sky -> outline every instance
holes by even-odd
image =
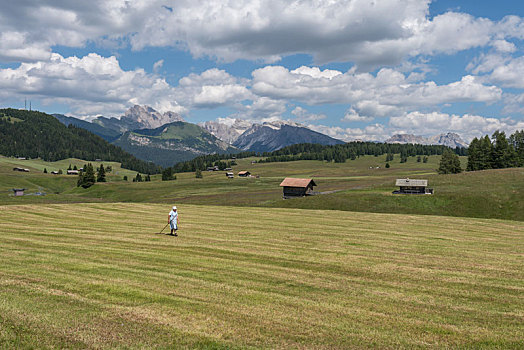
[[[174,110],[193,123],[211,120],[227,122],[237,118],[253,121],[292,120],[341,140],[384,140],[396,133],[409,133],[426,136],[450,132],[458,133],[465,141],[501,130],[510,133],[524,128],[524,1],[510,0],[485,1],[473,0],[307,0],[300,1],[240,0],[203,1],[185,0],[102,0],[80,1],[56,0],[0,0],[0,107],[24,108],[25,101],[31,101],[32,108],[49,113],[60,113],[88,120],[97,116],[118,117],[135,104],[148,105],[162,112]]]

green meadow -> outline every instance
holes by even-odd
[[[330,210],[281,209],[180,204],[180,237],[157,235],[164,225],[169,205],[149,203],[71,203],[65,204],[0,205],[0,348],[191,348],[305,348],[328,349],[366,348],[523,348],[522,327],[524,320],[524,227],[521,222],[504,220],[366,213]]]
[[[385,156],[367,156],[344,163],[330,163],[319,161],[303,161],[279,163],[252,163],[256,158],[240,159],[233,169],[235,173],[241,170],[247,170],[260,177],[227,179],[224,172],[203,172],[203,179],[196,179],[194,173],[179,173],[175,181],[162,182],[159,175],[152,176],[152,182],[132,183],[132,179],[137,173],[122,168],[116,163],[101,162],[113,166],[113,171],[108,174],[108,183],[99,183],[88,189],[76,188],[76,176],[43,174],[43,169],[65,171],[69,165],[83,166],[84,160],[68,159],[57,162],[44,162],[40,160],[21,160],[0,157],[0,204],[103,202],[130,202],[175,203],[214,205],[299,208],[369,212],[419,214],[504,219],[524,221],[524,168],[481,171],[450,175],[438,175],[436,171],[440,156],[430,156],[428,163],[417,162],[415,157],[409,157],[407,163],[400,164],[398,154],[388,170],[385,166]],[[315,190],[327,194],[290,200],[282,200],[282,191],[278,184],[287,176],[313,178],[318,185]],[[395,178],[426,178],[436,193],[431,196],[393,195]],[[27,188],[26,193],[45,192],[46,196],[11,197],[12,188]],[[21,166],[32,169],[30,173],[12,172],[13,166]],[[462,162],[465,168],[466,160],[464,156]],[[94,162],[94,166],[99,166],[100,162]],[[130,181],[123,181],[123,175]]]

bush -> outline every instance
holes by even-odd
[[[195,177],[198,178],[203,178],[202,171],[199,169],[198,168],[195,172]]]

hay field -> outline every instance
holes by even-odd
[[[321,349],[354,348],[433,348],[451,347],[474,348],[521,348],[524,319],[524,228],[521,222],[480,219],[312,210],[180,205],[180,237],[154,234],[164,226],[169,207],[165,205],[125,203],[92,204],[0,205],[0,348],[317,348]]]

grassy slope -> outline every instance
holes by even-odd
[[[234,171],[247,170],[260,175],[260,179],[247,179],[243,178],[227,179],[223,172],[204,172],[204,179],[195,179],[193,173],[177,174],[177,181],[161,182],[159,176],[154,176],[151,183],[128,183],[121,181],[124,170],[114,170],[122,174],[109,179],[117,182],[98,184],[87,190],[75,188],[76,179],[70,183],[55,184],[60,188],[60,195],[38,198],[32,197],[16,198],[8,197],[6,192],[0,198],[0,203],[56,202],[116,201],[169,203],[175,201],[183,203],[248,206],[290,207],[316,209],[332,209],[356,211],[463,216],[519,220],[524,221],[524,172],[524,168],[474,172],[455,175],[437,175],[434,169],[438,167],[439,156],[432,156],[427,164],[417,163],[413,156],[404,164],[400,164],[398,157],[392,162],[392,168],[384,169],[385,156],[378,157],[369,156],[342,164],[308,161],[281,163],[251,164],[251,159],[238,160],[239,165],[234,167]],[[281,196],[282,192],[278,185],[285,176],[304,177],[313,177],[318,184],[317,191],[341,190],[333,194],[282,201]],[[0,177],[10,177],[8,184],[0,180],[0,190],[8,191],[14,187],[25,187],[24,179],[31,178],[33,182],[47,180],[50,188],[57,179],[45,174],[33,174],[15,173],[10,169],[17,164],[27,167],[34,161],[18,161],[14,159],[0,158]],[[418,196],[392,195],[395,179],[400,177],[427,178],[435,191],[435,196]],[[35,168],[43,169],[45,163],[36,160]],[[66,160],[61,168],[66,169],[71,161]],[[13,162],[5,166],[2,175],[2,162]],[[129,179],[134,176],[135,172],[127,172]]]
[[[521,223],[494,220],[283,209],[180,205],[181,229],[179,238],[153,234],[164,225],[168,205],[115,203],[104,204],[0,206],[0,348],[54,348],[174,347],[214,348],[225,347],[391,348],[408,347],[522,348],[524,270],[524,228]]]
[[[70,164],[79,168],[88,162],[77,159],[67,159],[55,162],[46,162],[39,159],[23,160],[22,161],[14,158],[8,158],[0,156],[0,203],[10,203],[14,199],[8,197],[12,188],[23,188],[27,189],[26,193],[33,193],[38,191],[42,191],[49,194],[52,201],[60,200],[61,196],[52,196],[52,194],[67,192],[76,187],[77,176],[65,175],[52,175],[50,171],[57,171],[61,169],[65,174]],[[105,166],[112,165],[113,171],[107,174],[108,181],[121,181],[124,175],[127,175],[130,179],[136,175],[136,172],[121,168],[120,163],[112,162],[91,162],[96,168],[102,164]],[[22,167],[30,169],[29,173],[12,172],[13,167]],[[45,200],[42,198],[28,197],[23,200],[31,201],[33,200],[40,201]],[[49,172],[46,174],[42,173],[44,168]]]

